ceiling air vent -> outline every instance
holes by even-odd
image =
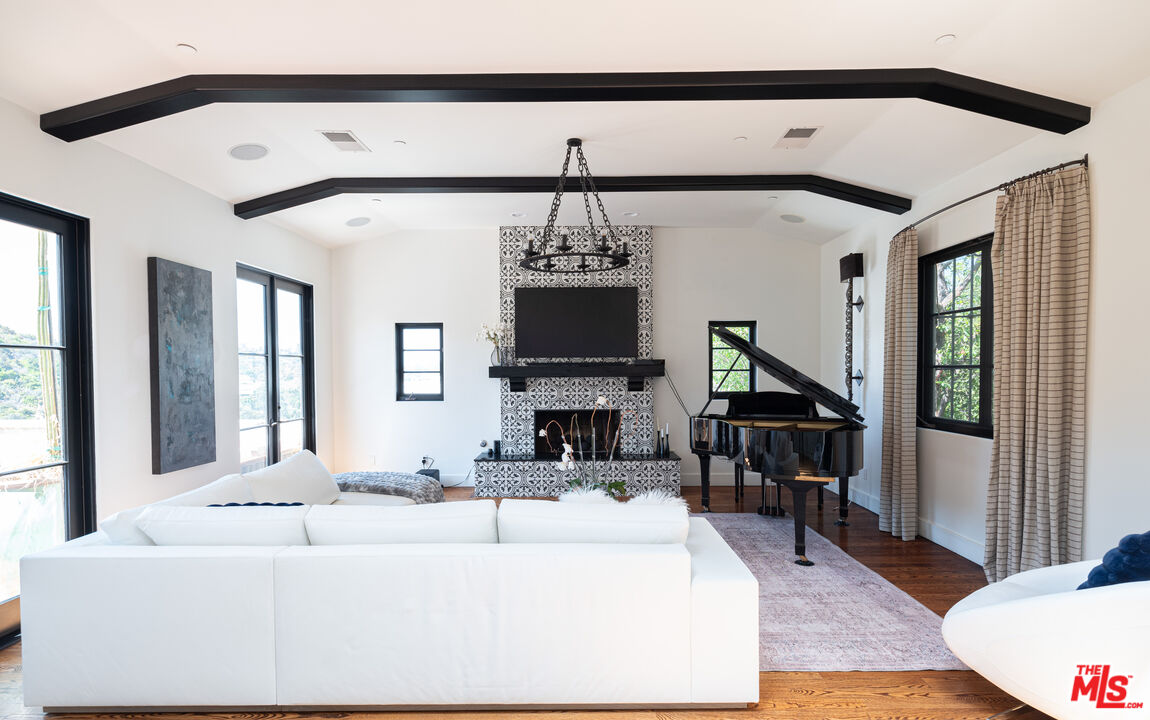
[[[334,147],[341,151],[352,152],[371,152],[351,131],[319,131]]]
[[[821,129],[821,125],[817,127],[801,127],[789,129],[776,143],[773,147],[775,149],[802,149],[808,146],[812,138]]]

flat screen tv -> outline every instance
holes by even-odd
[[[636,287],[591,287],[587,288],[516,288],[515,293],[515,350],[517,358],[585,358],[638,357],[638,296]]]

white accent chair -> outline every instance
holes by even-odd
[[[946,643],[958,658],[1004,691],[1031,706],[1060,720],[1095,718],[1150,718],[1150,580],[1076,591],[1099,559],[1025,571],[976,591],[951,608],[941,627]],[[1072,701],[1072,691],[1081,666],[1110,666],[1109,676],[1129,676],[1123,701],[1143,706],[1120,709],[1102,707],[1085,692]]]

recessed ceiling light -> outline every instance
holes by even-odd
[[[737,136],[733,138],[733,141],[738,142],[744,142],[748,140],[748,136]]]
[[[346,221],[346,225],[350,227],[360,227],[368,224],[371,222],[371,218],[361,216],[359,217],[354,217]]]
[[[776,195],[771,195],[766,197],[767,202],[768,201],[774,201],[779,199],[780,198]]]
[[[802,223],[806,221],[804,217],[792,214],[784,214],[780,215],[780,219],[786,222],[791,223]]]
[[[372,202],[378,203],[382,203],[383,202],[382,198],[371,198]]]
[[[395,139],[394,141],[393,139],[393,144],[401,146],[403,146],[407,145],[407,141],[400,139]]]
[[[527,216],[527,212],[512,212],[511,211],[510,216],[516,218],[522,218]]]
[[[264,145],[253,143],[244,143],[234,146],[228,150],[228,154],[232,157],[239,160],[257,160],[269,155],[269,149]]]
[[[196,47],[190,44],[184,43],[179,43],[174,47],[183,54],[190,55],[194,55],[199,51]]]
[[[622,213],[623,216],[628,217],[636,217],[640,215],[640,213],[635,211],[627,211]]]
[[[938,36],[934,41],[936,45],[945,45],[951,43],[956,40],[957,35],[949,33]]]

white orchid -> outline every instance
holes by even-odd
[[[557,467],[561,470],[568,471],[572,471],[577,469],[571,449],[571,445],[564,444],[566,450],[563,454],[560,462],[556,463]]]
[[[607,398],[603,395],[599,395],[596,400],[596,406],[607,406],[608,402]]]
[[[510,336],[510,329],[507,325],[501,324],[497,326],[491,326],[486,323],[482,323],[480,329],[476,335],[476,342],[485,341],[492,343],[495,346],[499,346]]]
[[[564,450],[564,455],[573,455],[574,451],[572,445],[568,444],[567,442],[562,443]]]
[[[539,437],[547,438],[548,437],[546,428],[539,430]]]

